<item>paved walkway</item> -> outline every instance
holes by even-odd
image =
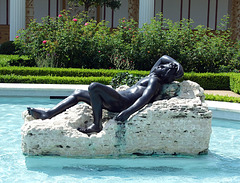
[[[204,90],[204,93],[207,94],[219,95],[233,97],[240,97],[240,95],[231,91],[225,90]]]
[[[75,89],[88,89],[88,85],[77,85],[57,84],[29,84],[11,83],[0,83],[0,96],[19,96],[38,97],[42,97],[57,96],[66,96],[70,95]]]

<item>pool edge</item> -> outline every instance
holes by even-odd
[[[10,83],[0,83],[0,97],[11,97],[15,96],[20,97],[40,97],[61,96],[67,96],[71,94],[74,90],[79,89],[83,89],[87,90],[88,89],[88,85],[64,84],[32,84]],[[228,119],[235,120],[240,120],[240,104],[238,103],[224,102],[217,101],[213,101],[205,100],[206,104],[207,104],[209,109],[213,112],[213,117],[218,118]]]

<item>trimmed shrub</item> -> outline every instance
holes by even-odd
[[[0,54],[7,54],[8,55],[15,54],[17,49],[16,49],[15,45],[13,41],[9,41],[2,43],[0,46]]]
[[[111,70],[107,70],[99,69],[101,70],[79,69],[50,68],[19,67],[0,67],[0,82],[5,83],[40,83],[44,83],[48,84],[52,83],[65,84],[89,84],[92,82],[99,82],[105,84],[111,84],[115,88],[119,87],[118,86],[126,84],[126,85],[130,86],[134,84],[143,77],[149,74],[149,71],[141,71]],[[237,93],[240,93],[240,88],[239,90],[240,82],[240,74],[234,73],[185,73],[182,79],[177,81],[190,80],[199,83],[202,88],[210,90],[231,90]]]
[[[1,67],[16,66],[36,66],[35,61],[31,60],[26,56],[12,55],[0,54],[0,65]]]
[[[231,74],[221,73],[222,74],[210,73],[185,73],[183,77],[179,80],[177,81],[190,80],[195,82],[199,84],[200,84],[201,87],[205,89],[218,90],[230,90],[230,80]],[[149,73],[137,73],[131,74],[127,72],[119,73],[114,76],[111,82],[111,85],[115,88],[116,88],[121,85],[126,85],[131,86],[134,84],[140,79],[148,74]]]
[[[232,74],[230,77],[230,87],[231,91],[235,92],[236,93],[240,94],[240,74]]]
[[[231,74],[223,73],[185,73],[181,81],[184,80],[189,80],[193,81],[197,83],[203,88],[207,90],[230,90],[230,80]]]
[[[43,76],[49,75],[50,76],[57,76],[86,77],[92,76],[95,77],[104,77],[102,76],[108,77],[112,77],[116,75],[117,73],[122,72],[128,72],[132,74],[139,75],[145,75],[149,74],[149,71],[139,71],[133,70],[133,71],[106,69],[86,69],[66,68],[48,68],[28,67],[0,67],[0,75],[10,75],[10,74],[26,76],[26,75]]]
[[[0,69],[0,74],[5,75],[13,74],[18,75],[27,76],[25,75],[42,76],[47,76],[45,75],[53,76],[57,76],[64,77],[62,76],[81,77],[87,77],[92,76],[96,77],[107,76],[112,76],[116,74],[116,70],[106,70],[102,69],[98,70],[94,69],[78,69],[68,68],[70,69],[64,68],[48,68],[28,67],[3,67],[1,68]]]
[[[205,100],[219,101],[228,102],[240,103],[240,98],[238,97],[221,96],[219,95],[205,94]]]
[[[35,83],[54,84],[89,84],[93,82],[97,82],[108,85],[111,80],[111,77],[59,77],[39,76],[23,76],[15,75],[11,74],[13,75],[0,75],[0,82],[3,83]]]
[[[36,64],[35,60],[31,59],[31,60],[29,59],[25,60],[27,59],[18,58],[16,59],[12,59],[9,61],[9,65],[12,66],[18,66],[31,67],[35,67],[36,65]]]

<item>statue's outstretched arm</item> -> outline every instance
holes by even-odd
[[[119,114],[116,118],[117,121],[122,121],[122,122],[128,119],[130,115],[137,111],[143,107],[151,101],[151,100],[158,92],[160,88],[160,86],[159,79],[154,77],[155,78],[151,78],[149,82],[147,87],[141,97],[136,100],[135,103],[128,108],[124,110],[120,113]]]

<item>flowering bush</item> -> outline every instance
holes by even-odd
[[[127,70],[132,70],[134,69],[134,65],[133,61],[131,61],[123,55],[119,55],[117,51],[116,54],[117,55],[113,55],[110,60],[113,65],[114,65],[114,69]]]
[[[106,26],[104,21],[97,24],[96,20],[91,20],[83,14],[80,15],[73,18],[69,16],[67,12],[63,12],[56,18],[52,18],[46,17],[42,19],[42,23],[38,23],[34,21],[30,23],[28,29],[19,31],[19,37],[14,41],[21,49],[21,53],[27,55],[36,60],[38,66],[44,67],[68,67],[101,68],[113,66],[109,61],[110,57],[107,52],[112,50],[113,46],[108,46],[109,40],[110,29]],[[109,57],[107,60],[106,57]]]
[[[224,71],[220,68],[228,68],[228,71],[240,70],[240,50],[239,52],[240,42],[231,41],[231,34],[230,30],[218,31],[213,32],[205,27],[199,26],[194,29],[192,28],[193,21],[191,20],[183,19],[182,21],[173,23],[170,19],[163,19],[161,15],[159,15],[153,19],[150,24],[146,24],[140,29],[138,34],[135,39],[135,43],[132,48],[132,55],[131,60],[135,61],[135,69],[150,69],[159,57],[165,54],[174,58],[182,64],[185,71],[188,72],[194,71],[195,72],[219,72]]]
[[[117,28],[112,30],[108,27],[108,23],[104,21],[98,23],[94,20],[90,19],[84,13],[75,17],[70,17],[67,12],[62,12],[56,19],[47,17],[43,19],[42,23],[32,22],[26,30],[20,31],[18,37],[16,37],[15,42],[21,49],[22,54],[27,54],[36,61],[38,66],[57,67],[104,68],[150,70],[152,66],[161,56],[165,54],[174,58],[182,64],[185,72],[227,72],[232,71],[239,72],[240,68],[240,41],[230,40],[231,34],[230,30],[218,31],[213,32],[209,29],[202,26],[197,26],[193,31],[193,21],[185,19],[179,22],[174,23],[168,19],[164,19],[161,14],[154,18],[150,24],[144,24],[143,28],[138,28],[137,22],[124,18],[120,20]]]

